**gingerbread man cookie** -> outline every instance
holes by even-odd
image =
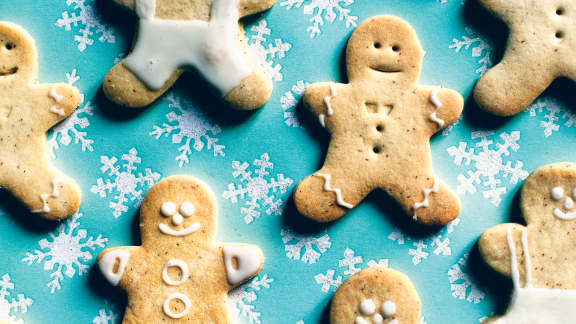
[[[402,273],[386,268],[378,267],[363,270],[350,277],[336,292],[333,299],[330,314],[331,324],[420,324],[421,303],[418,295],[409,278]]]
[[[45,134],[50,128],[70,115],[81,103],[81,95],[77,89],[66,84],[37,84],[38,60],[34,39],[22,28],[9,22],[0,22],[0,186],[10,192],[31,211],[49,219],[59,220],[74,214],[79,207],[82,192],[74,181],[56,169],[51,163]]]
[[[240,18],[267,10],[275,4],[274,0],[113,0],[119,4],[135,12],[140,19],[138,35],[132,53],[124,60],[116,65],[106,76],[103,83],[103,91],[111,101],[130,107],[143,107],[149,105],[170,88],[183,72],[185,68],[194,68],[205,79],[235,108],[248,110],[259,108],[268,101],[272,90],[272,81],[262,68],[247,55],[243,31],[238,22]]]
[[[142,246],[123,247],[108,249],[100,254],[98,262],[101,271],[111,284],[118,285],[127,291],[129,302],[122,323],[230,323],[226,302],[229,291],[257,274],[263,265],[264,258],[259,248],[254,246],[237,244],[216,245],[213,241],[217,225],[217,209],[214,196],[210,189],[202,182],[193,178],[184,176],[175,176],[164,179],[150,189],[141,206],[140,226],[142,238]]]
[[[573,53],[576,48],[576,38],[570,32],[576,30],[576,21],[573,17],[576,13],[576,2],[572,1],[520,0],[479,0],[483,5],[501,19],[508,24],[510,31],[506,52],[501,62],[482,76],[475,88],[474,93],[475,99],[481,107],[494,114],[502,116],[510,116],[518,113],[528,107],[557,77],[565,77],[576,80],[576,60]]]
[[[325,163],[322,169],[302,181],[295,192],[295,202],[298,209],[303,215],[321,222],[332,221],[342,216],[359,203],[374,189],[381,188],[398,201],[406,212],[423,224],[445,224],[458,216],[460,209],[459,199],[433,174],[429,140],[432,135],[457,120],[463,109],[463,98],[457,92],[437,87],[421,87],[417,85],[421,68],[423,51],[414,30],[404,20],[391,16],[378,16],[368,19],[359,26],[349,40],[347,51],[348,84],[324,83],[315,84],[308,88],[304,96],[304,102],[319,119],[320,124],[326,127],[332,136]]]
[[[574,203],[576,199],[576,163],[558,163],[539,168],[528,177],[521,191],[521,206],[527,225],[513,224],[504,224],[493,227],[484,232],[479,241],[479,250],[485,261],[498,272],[513,278],[514,288],[513,297],[506,314],[500,317],[490,319],[487,323],[510,324],[522,323],[527,324],[547,324],[576,323],[576,312],[574,308],[576,304],[576,207]]]

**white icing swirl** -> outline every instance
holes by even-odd
[[[334,112],[331,102],[332,99],[337,96],[337,91],[335,86],[332,82],[330,85],[331,95],[324,98],[324,101],[326,105],[327,109],[327,116],[331,116],[335,113]],[[320,113],[319,118],[320,123],[324,128],[325,126],[325,121],[326,115]]]
[[[330,183],[331,181],[331,175],[329,174],[315,173],[314,176],[320,177],[324,178],[325,182],[323,189],[325,191],[330,192],[334,192],[336,195],[336,201],[339,206],[351,209],[355,206],[344,201],[341,190],[340,188],[332,188]]]
[[[45,193],[40,195],[40,197],[43,203],[43,205],[42,209],[34,210],[32,210],[32,213],[47,213],[51,211],[48,200],[50,198],[55,198],[59,197],[59,189],[58,187],[62,180],[57,178],[53,179],[51,183],[52,187],[52,193]]]
[[[62,101],[64,98],[64,96],[62,96],[57,93],[57,89],[56,86],[52,86],[50,92],[49,91],[49,96],[53,99],[58,103]]]
[[[130,252],[127,250],[123,250],[118,249],[105,253],[101,258],[98,263],[100,270],[109,283],[113,285],[113,286],[117,286],[124,274],[125,270],[130,258]],[[119,262],[116,272],[114,270],[117,261]]]
[[[189,298],[185,295],[181,293],[171,293],[165,301],[163,305],[163,310],[166,315],[174,319],[178,319],[184,317],[189,311],[191,306],[191,302]],[[177,313],[173,312],[170,308],[170,302],[173,300],[179,300],[183,302],[185,306],[184,310],[183,310],[179,313]]]
[[[162,274],[163,281],[167,284],[173,286],[178,286],[182,284],[188,280],[190,273],[188,266],[184,261],[177,259],[172,259],[167,262],[164,266]],[[168,270],[171,267],[175,267],[179,268],[181,272],[181,279],[176,281],[169,277]]]
[[[225,246],[223,249],[224,255],[224,259],[226,270],[228,283],[233,286],[234,286],[248,279],[252,276],[257,273],[261,266],[261,256],[259,250],[253,247],[247,246]],[[237,267],[235,267],[233,260],[237,260]]]
[[[413,205],[414,214],[412,219],[416,220],[417,218],[416,213],[417,209],[421,208],[425,208],[429,207],[429,197],[431,193],[437,193],[439,189],[439,187],[438,182],[434,178],[434,183],[432,188],[423,190],[424,194],[424,199],[422,202],[418,202]]]
[[[441,107],[442,109],[443,105],[441,101],[439,100],[438,95],[438,88],[434,88],[431,92],[429,100],[435,106],[436,110],[432,113],[429,116],[430,121],[431,121],[437,124],[440,128],[444,127],[445,121],[437,117],[437,112]]]

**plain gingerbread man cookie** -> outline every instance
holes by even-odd
[[[514,294],[506,314],[499,318],[493,318],[487,323],[510,324],[520,323],[529,324],[547,324],[576,323],[576,312],[574,308],[576,304],[576,207],[573,203],[576,199],[576,163],[558,163],[539,168],[528,177],[521,191],[521,207],[527,226],[516,224],[506,224],[498,225],[485,231],[479,240],[479,249],[483,258],[490,266],[503,275],[512,277],[514,285]]]
[[[420,324],[421,303],[418,295],[409,278],[403,274],[391,269],[378,267],[363,270],[350,277],[336,292],[333,299],[330,314],[331,324]]]
[[[77,89],[66,84],[37,84],[38,60],[34,39],[22,28],[9,22],[0,22],[0,186],[10,192],[31,211],[49,219],[58,220],[72,215],[78,210],[81,199],[81,191],[74,181],[56,169],[51,163],[45,133],[56,124],[71,114],[81,103],[81,96]]]
[[[474,90],[474,98],[480,106],[491,113],[502,116],[510,116],[520,112],[526,108],[558,77],[566,77],[576,81],[576,59],[573,54],[576,49],[576,39],[572,33],[576,28],[576,2],[572,1],[518,0],[480,0],[481,3],[509,26],[510,32],[506,51],[502,61],[481,77]]]
[[[237,244],[217,245],[213,242],[217,225],[217,209],[214,196],[210,189],[202,182],[193,178],[184,176],[173,176],[165,179],[153,186],[144,198],[140,214],[140,225],[142,245],[107,249],[100,254],[98,262],[102,272],[111,284],[120,286],[127,292],[129,301],[122,323],[230,323],[227,305],[227,295],[229,291],[257,274],[263,265],[264,258],[260,249],[254,246]]]
[[[272,81],[262,68],[247,55],[243,31],[238,22],[240,18],[267,10],[274,5],[275,0],[113,0],[119,4],[135,12],[140,19],[139,29],[132,53],[109,72],[103,81],[103,91],[109,99],[119,104],[130,107],[144,107],[153,102],[172,86],[186,68],[193,68],[217,90],[227,102],[237,109],[249,110],[259,108],[268,101],[272,90]]]
[[[423,51],[414,30],[404,20],[391,16],[378,16],[368,19],[359,26],[349,40],[347,51],[348,84],[324,83],[315,84],[308,88],[304,96],[304,102],[319,119],[320,123],[328,129],[332,136],[325,163],[321,170],[310,176],[300,183],[295,193],[295,202],[298,209],[303,215],[321,222],[332,221],[342,216],[359,203],[374,189],[381,188],[398,201],[405,211],[423,224],[445,224],[457,217],[460,210],[459,200],[433,173],[429,140],[432,135],[457,120],[463,109],[463,98],[457,92],[437,87],[421,87],[417,85],[421,68]]]

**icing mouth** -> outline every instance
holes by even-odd
[[[8,76],[16,74],[18,71],[18,67],[11,67],[13,68],[1,69],[0,70],[0,76]]]
[[[565,213],[558,208],[555,208],[554,211],[554,215],[558,218],[564,220],[571,220],[576,219],[576,210],[575,212],[571,212]]]
[[[194,223],[188,227],[181,230],[175,230],[171,228],[165,224],[159,224],[159,230],[164,234],[174,236],[185,236],[191,234],[195,232],[200,228],[200,223],[196,222]]]
[[[383,73],[399,73],[403,72],[402,70],[386,65],[378,65],[380,66],[371,67],[372,70]]]

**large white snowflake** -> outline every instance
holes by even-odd
[[[101,156],[102,167],[100,169],[107,177],[107,179],[101,178],[97,178],[97,185],[92,186],[90,190],[95,194],[98,194],[101,198],[105,198],[108,194],[113,195],[113,200],[109,203],[109,207],[113,209],[113,215],[117,218],[128,210],[127,201],[135,201],[134,207],[138,207],[143,198],[143,189],[151,187],[160,177],[159,173],[154,172],[149,168],[144,169],[144,173],[140,172],[136,173],[139,168],[141,160],[136,149],[132,147],[128,154],[123,154],[121,158],[122,164],[117,166],[118,158],[115,157]]]
[[[239,184],[230,183],[227,190],[222,195],[225,199],[229,199],[232,203],[238,203],[239,199],[245,200],[245,207],[242,207],[241,212],[244,216],[244,220],[248,225],[261,216],[261,207],[266,208],[265,212],[269,215],[273,214],[277,215],[281,215],[281,209],[283,202],[282,198],[277,198],[274,194],[278,192],[282,194],[286,193],[287,189],[294,181],[280,173],[275,177],[271,176],[269,171],[273,169],[274,165],[270,160],[269,155],[265,152],[260,158],[255,160],[251,165],[246,162],[233,161],[232,166],[234,170],[233,177],[240,180]]]
[[[310,235],[306,236],[297,234],[289,230],[282,229],[281,232],[282,240],[284,244],[287,257],[294,260],[301,260],[302,262],[311,264],[316,263],[320,256],[328,250],[331,246],[330,238],[328,234],[317,237]],[[304,254],[301,253],[304,248]]]
[[[570,128],[575,127],[576,123],[576,114],[567,111],[557,99],[553,98],[539,98],[525,110],[532,117],[539,117],[540,122],[539,125],[543,129],[545,137],[551,136],[555,131],[559,131],[560,127],[563,126]]]
[[[62,12],[61,18],[57,19],[56,25],[63,28],[67,31],[71,31],[74,29],[75,34],[74,39],[77,44],[78,49],[82,52],[89,46],[93,45],[96,37],[101,42],[115,43],[115,37],[111,29],[102,23],[96,13],[94,0],[65,0],[69,10]]]
[[[40,249],[32,252],[27,252],[22,261],[30,265],[37,263],[43,263],[43,269],[51,272],[50,276],[51,280],[47,285],[51,290],[51,293],[61,289],[61,283],[65,276],[71,279],[76,274],[81,276],[87,273],[89,268],[88,261],[93,259],[92,253],[98,248],[103,248],[108,239],[99,234],[96,238],[88,237],[87,230],[79,228],[80,224],[77,220],[82,217],[82,213],[76,213],[69,219],[58,227],[54,233],[49,234],[50,238],[45,238],[39,241],[39,245]]]
[[[74,144],[81,144],[82,151],[93,151],[93,140],[87,138],[87,133],[83,130],[90,126],[90,122],[87,116],[92,116],[94,107],[90,101],[81,108],[75,110],[73,114],[51,129],[52,134],[48,140],[50,151],[52,158],[55,158],[55,151],[59,149],[60,145],[69,146],[74,140]],[[68,84],[72,85],[77,82],[80,78],[77,74],[77,70],[75,69],[70,73],[66,73]]]
[[[214,156],[225,156],[225,146],[218,144],[219,138],[213,137],[221,133],[220,127],[214,124],[200,111],[187,104],[185,109],[179,99],[175,97],[173,93],[171,93],[165,97],[169,104],[169,108],[174,109],[166,115],[167,122],[163,123],[162,126],[154,126],[154,130],[148,134],[158,139],[163,136],[171,137],[173,144],[182,144],[177,150],[181,153],[175,158],[180,168],[189,162],[189,158],[192,153],[192,148],[197,151],[201,151],[205,148],[213,151]]]
[[[520,131],[514,131],[510,133],[503,132],[499,135],[500,141],[494,145],[494,131],[477,131],[471,133],[472,140],[477,140],[474,148],[467,148],[467,142],[460,142],[458,146],[452,146],[447,149],[448,153],[454,158],[454,163],[459,166],[470,166],[465,175],[461,173],[457,176],[459,184],[456,189],[458,194],[474,194],[477,190],[477,186],[481,187],[483,191],[483,196],[496,206],[500,205],[501,197],[507,190],[503,180],[507,178],[510,184],[515,184],[524,179],[528,176],[528,172],[523,169],[523,164],[520,160],[513,161],[507,157],[511,154],[510,150],[517,152],[520,147],[518,143],[520,136]]]
[[[266,19],[262,19],[255,25],[251,27],[251,33],[249,33],[249,40],[247,46],[247,50],[250,56],[263,66],[264,70],[270,75],[273,80],[278,81],[283,81],[283,75],[281,72],[282,66],[277,61],[285,58],[286,54],[292,47],[292,45],[278,38],[273,41],[269,41],[267,37],[272,33],[268,26]]]
[[[115,324],[116,319],[119,316],[112,311],[108,311],[105,309],[100,309],[98,314],[93,320],[93,324]]]
[[[23,320],[17,318],[15,313],[23,314],[27,312],[29,307],[33,304],[33,300],[27,297],[23,294],[19,294],[14,297],[12,295],[12,291],[14,290],[15,286],[11,279],[9,274],[4,274],[0,279],[0,321],[6,321],[17,324],[23,324]]]
[[[480,65],[475,72],[478,74],[483,74],[493,65],[492,58],[492,49],[490,45],[484,40],[475,32],[471,28],[467,27],[466,29],[467,35],[463,35],[460,39],[454,38],[449,46],[450,49],[454,49],[457,54],[463,49],[467,51],[472,47],[471,53],[472,57],[477,58]]]
[[[281,106],[284,112],[284,121],[286,125],[293,127],[301,127],[301,124],[297,117],[297,114],[295,110],[299,102],[306,90],[311,84],[301,80],[291,87],[291,91],[286,92],[281,98]]]
[[[452,251],[450,245],[451,242],[448,236],[454,232],[456,226],[460,224],[460,219],[456,219],[446,225],[447,226],[438,233],[427,238],[421,239],[415,239],[401,232],[392,232],[387,238],[395,242],[399,245],[404,246],[408,249],[408,254],[411,258],[414,265],[418,265],[423,261],[429,258],[431,254],[438,256],[452,256]]]
[[[337,19],[345,22],[347,28],[355,27],[357,24],[358,17],[351,15],[351,9],[347,8],[351,5],[354,4],[355,0],[286,0],[280,3],[280,6],[286,7],[287,11],[294,8],[298,9],[302,6],[304,15],[313,15],[310,19],[311,24],[307,27],[307,31],[312,39],[321,33],[321,27],[327,22],[332,23]]]
[[[450,283],[450,288],[452,292],[452,296],[457,299],[465,300],[467,301],[476,304],[480,303],[485,297],[485,293],[478,288],[471,280],[466,271],[468,255],[464,255],[457,263],[451,266],[447,273]]]
[[[270,288],[270,284],[275,280],[267,277],[269,276],[265,274],[260,277],[256,277],[251,281],[233,290],[229,294],[228,303],[231,310],[232,317],[237,319],[241,316],[245,317],[249,322],[251,324],[255,323],[257,324],[261,323],[261,313],[257,311],[256,306],[254,303],[258,297],[258,292],[265,288]]]

